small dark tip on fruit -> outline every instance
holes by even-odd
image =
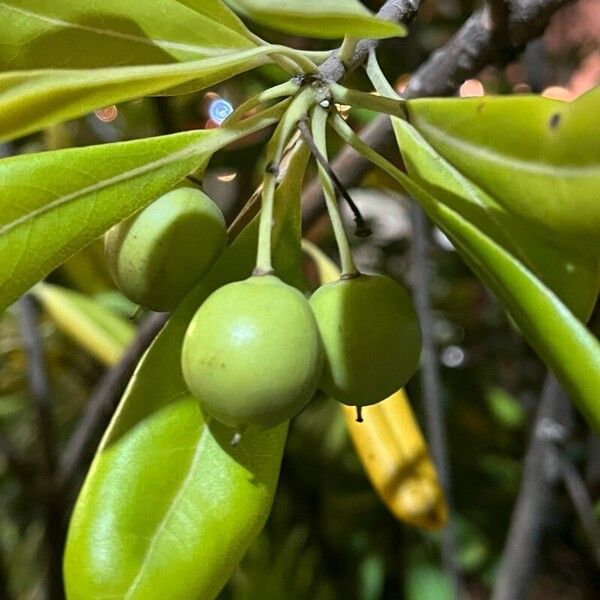
[[[230,443],[232,447],[237,447],[241,441],[241,433],[238,431],[236,431],[233,436]]]
[[[371,236],[372,235],[372,231],[367,225],[363,223],[363,224],[357,226],[355,230],[355,235],[360,238],[367,238]]]
[[[361,406],[357,406],[356,409],[357,416],[356,417],[356,422],[360,423],[364,422],[364,420],[362,416],[362,408]]]

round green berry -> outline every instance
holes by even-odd
[[[182,368],[185,381],[205,412],[223,423],[240,429],[249,426],[271,427],[292,418],[309,402],[316,389],[322,370],[322,350],[316,321],[307,300],[301,292],[271,275],[252,277],[246,280],[229,284],[215,291],[197,311],[185,335],[182,353]]]
[[[156,311],[169,311],[174,309],[195,284],[199,281],[223,250],[226,244],[226,231],[224,217],[215,203],[202,192],[196,188],[180,187],[167,193],[128,219],[113,227],[105,236],[105,253],[110,271],[119,288],[132,301]]]

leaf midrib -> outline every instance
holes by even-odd
[[[417,125],[419,129],[427,131],[431,135],[436,137],[444,143],[483,160],[496,163],[514,170],[522,171],[555,178],[559,177],[564,178],[589,177],[600,176],[600,165],[559,165],[528,160],[515,157],[514,158],[455,137],[423,119],[417,117],[412,125]]]
[[[4,7],[6,10],[14,12],[30,18],[61,27],[74,29],[125,40],[150,46],[171,50],[178,50],[200,55],[206,57],[208,48],[206,47],[167,40],[150,39],[109,29],[104,29],[67,21],[55,17],[51,17],[37,13],[33,11],[9,5],[4,2],[0,2],[0,7]],[[213,26],[220,27],[219,23],[215,21]],[[210,48],[213,50],[224,50],[217,48]],[[228,29],[232,34],[236,33]],[[240,39],[246,39],[239,35]]]
[[[209,430],[210,418],[207,418],[203,424],[201,433],[197,443],[195,451],[184,478],[182,478],[180,485],[176,492],[173,496],[168,508],[151,538],[135,578],[129,586],[123,600],[129,600],[141,582],[145,569],[151,558],[153,550],[179,502],[186,490],[195,472],[197,466],[202,454]]]
[[[43,215],[61,207],[70,202],[92,193],[98,192],[105,188],[109,187],[120,182],[135,178],[148,172],[189,157],[198,151],[198,143],[193,143],[192,145],[176,152],[171,153],[162,158],[132,169],[82,188],[71,193],[57,198],[53,201],[25,214],[14,220],[0,227],[0,236],[6,235],[18,227]]]

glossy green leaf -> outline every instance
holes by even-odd
[[[258,226],[256,218],[224,252],[203,281],[187,296],[143,358],[98,451],[76,505],[69,530],[65,558],[65,577],[68,600],[121,598],[129,600],[185,600],[214,598],[234,571],[248,547],[265,523],[274,496],[287,430],[287,424],[269,430],[245,429],[238,447],[230,443],[235,430],[203,418],[195,399],[189,395],[181,374],[180,357],[183,336],[196,309],[213,290],[230,281],[246,278],[254,267]],[[300,202],[297,194],[308,156],[304,149],[294,153],[286,178],[277,191],[275,210],[275,262],[279,274],[289,280],[299,276],[299,228],[295,225]]]
[[[229,52],[247,49],[255,45],[244,33],[243,25],[217,0],[202,0],[200,10],[194,10],[175,0],[153,0],[151,4],[143,0],[79,0],[75,2],[63,0],[1,0],[0,5],[0,70],[57,69],[81,69],[116,66],[161,64],[220,56]]]
[[[443,202],[474,224],[519,260],[561,298],[570,309],[583,321],[587,321],[595,304],[600,287],[600,258],[582,252],[572,247],[557,246],[554,242],[536,232],[518,215],[505,208],[500,200],[496,200],[464,176],[433,149],[414,128],[402,126],[396,122],[396,132],[410,177],[439,201]]]
[[[55,285],[41,283],[33,288],[33,293],[59,329],[100,361],[109,366],[115,364],[120,358],[125,347],[132,341],[135,334],[135,327],[131,322],[119,316],[90,297],[72,290]]]
[[[437,151],[511,213],[518,216],[533,229],[552,242],[600,257],[600,119],[597,114],[600,103],[600,86],[570,103],[534,96],[487,97],[464,99],[427,99],[408,101],[407,106],[410,122]]]
[[[282,107],[277,106],[240,123],[211,130],[195,131],[137,141],[42,153],[8,158],[0,161],[0,310],[17,299],[26,290],[77,251],[87,245],[113,225],[132,214],[169,189],[188,173],[207,161],[215,151],[237,139],[273,123],[281,115]]]
[[[296,146],[290,155],[289,163],[279,169],[285,168],[285,174],[282,181],[276,190],[273,230],[273,237],[277,242],[273,258],[274,268],[277,275],[287,283],[301,289],[305,288],[305,281],[302,272],[298,267],[302,262],[301,236],[302,232],[301,201],[302,188],[307,165],[311,155],[307,146],[302,142],[297,142]]]
[[[208,2],[205,0],[175,0],[178,2],[209,18],[213,19],[246,37],[254,39],[253,35],[245,26],[237,15],[226,6],[223,0],[212,0]]]
[[[449,237],[463,258],[480,278],[487,284],[519,327],[527,340],[558,377],[594,430],[600,433],[600,404],[597,399],[600,388],[600,343],[547,286],[543,284],[523,263],[497,243],[464,215],[437,199],[416,182],[397,169],[392,167],[389,171],[423,206],[430,217]],[[408,123],[393,118],[394,127],[397,132],[411,128]],[[400,144],[403,137],[400,133]]]
[[[380,19],[371,13],[357,0],[304,0],[300,3],[296,0],[225,0],[236,12],[262,25],[290,34],[319,38],[341,38],[345,36],[377,39],[407,35],[404,25]]]
[[[25,71],[13,71],[0,74],[0,141],[17,137],[40,129],[57,122],[79,116],[101,107],[152,94],[190,82],[198,89],[217,83],[264,63],[269,60],[267,55],[273,51],[273,47],[262,47],[184,63],[82,70],[67,69],[63,70],[49,69]]]

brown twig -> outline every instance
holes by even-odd
[[[135,338],[124,353],[119,362],[104,375],[89,400],[87,406],[66,446],[61,459],[56,486],[66,497],[70,497],[77,484],[83,465],[87,463],[96,444],[110,420],[119,400],[141,357],[168,319],[169,313],[153,313],[145,319],[139,328]]]
[[[501,24],[498,30],[506,32],[502,37],[494,26],[493,12],[487,5],[473,13],[450,41],[434,53],[412,76],[403,97],[410,98],[452,95],[465,80],[476,75],[488,64],[506,64],[521,52],[528,42],[541,34],[556,11],[572,0],[506,0],[508,7],[507,24]],[[359,182],[371,167],[369,161],[350,148],[345,148],[333,159],[332,166],[345,187],[351,188]],[[361,131],[360,137],[377,151],[388,156],[397,148],[389,117],[380,115]],[[323,215],[323,199],[320,187],[316,179],[306,188],[303,198],[303,222],[306,230]]]
[[[451,480],[444,412],[442,406],[442,394],[441,377],[437,355],[429,280],[428,257],[429,227],[424,213],[416,204],[411,207],[412,236],[411,241],[411,264],[413,272],[413,295],[422,333],[422,348],[420,373],[427,439],[440,482],[445,494],[450,516],[447,525],[442,532],[441,541],[442,560],[445,571],[452,581],[456,597],[465,597],[465,589],[457,559],[457,546],[453,526],[454,522],[453,518],[451,488]]]
[[[380,42],[377,40],[373,40],[366,39],[360,41],[357,46],[350,63],[346,65],[340,60],[338,52],[334,52],[319,68],[319,72],[320,76],[327,80],[338,82],[365,62],[371,50],[375,49]],[[384,19],[407,24],[411,22],[418,12],[422,0],[388,0],[377,13],[378,17]]]
[[[595,513],[593,504],[585,484],[581,476],[576,468],[564,454],[558,454],[558,458],[565,486],[573,503],[591,547],[597,565],[600,566],[600,523]]]
[[[46,584],[46,593],[48,600],[62,600],[64,596],[62,577],[62,556],[64,541],[64,513],[59,496],[54,488],[57,460],[50,388],[46,373],[42,339],[38,325],[38,312],[36,303],[32,296],[24,295],[20,301],[21,330],[27,357],[28,382],[37,417],[37,426],[41,449],[41,470],[50,486],[45,497],[45,536],[48,561]]]
[[[533,425],[530,440],[524,461],[523,475],[493,593],[492,600],[512,600],[524,598],[532,581],[541,541],[551,502],[551,491],[560,476],[560,472],[556,460],[557,444],[565,442],[570,426],[571,410],[569,402],[554,376],[548,375],[545,382],[536,416]]]

